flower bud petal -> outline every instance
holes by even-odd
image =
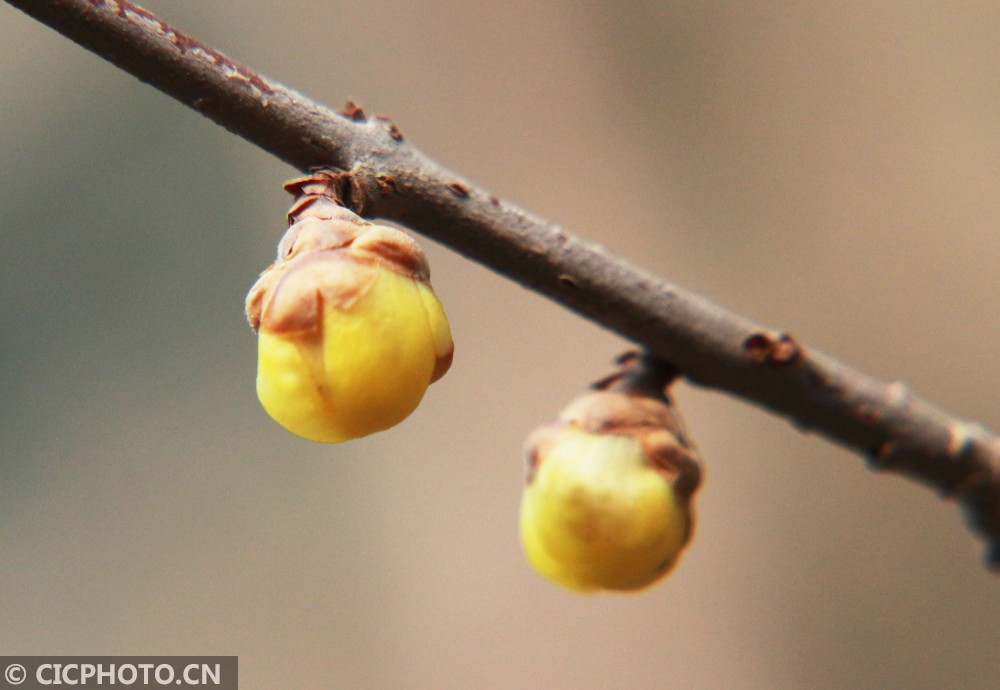
[[[438,366],[442,335],[429,325],[432,319],[447,322],[431,287],[380,267],[362,266],[361,270],[371,279],[365,290],[339,305],[320,292],[313,299],[316,317],[311,329],[302,328],[303,322],[291,322],[300,328],[269,330],[266,313],[260,329],[257,390],[259,399],[267,412],[288,430],[313,441],[338,442],[384,430],[402,421],[417,407]],[[282,284],[275,293],[281,295]]]
[[[659,390],[654,397],[632,391],[618,392],[600,390],[580,397],[567,406],[555,424],[537,430],[527,441],[528,476],[521,503],[520,526],[522,542],[528,562],[542,575],[575,591],[615,590],[624,591],[638,590],[657,581],[673,568],[690,537],[694,521],[691,499],[702,478],[696,454],[684,435],[673,405]]]
[[[524,494],[521,512],[522,539],[528,559],[541,574],[569,588],[582,591],[599,589],[632,590],[651,584],[669,571],[688,538],[688,514],[667,481],[647,462],[640,444],[629,435],[601,435],[567,429],[550,447]]]

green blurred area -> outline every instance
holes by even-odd
[[[737,401],[682,385],[678,396],[708,465],[695,542],[669,581],[640,596],[579,597],[554,588],[524,564],[516,533],[524,437],[605,369],[626,342],[423,239],[456,340],[456,364],[408,421],[387,433],[345,445],[322,446],[295,439],[265,417],[254,396],[255,341],[241,314],[244,293],[273,256],[289,199],[279,186],[296,172],[3,4],[0,9],[0,552],[0,645],[7,654],[239,654],[245,687],[736,688],[994,688],[1000,672],[1000,593],[957,509],[920,486],[868,472],[860,459]],[[651,270],[887,380],[901,379],[956,413],[996,428],[1000,286],[995,271],[1000,243],[1000,67],[995,59],[1000,13],[994,3],[572,3],[369,2],[362,5],[177,0],[148,8],[239,61],[333,106],[352,96],[372,112],[388,112],[416,145],[454,170]]]

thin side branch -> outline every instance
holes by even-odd
[[[982,427],[959,419],[911,393],[904,384],[880,382],[796,341],[788,334],[770,331],[617,258],[600,246],[581,240],[560,228],[494,196],[436,164],[408,143],[396,126],[386,118],[369,119],[356,106],[338,114],[254,72],[127,2],[111,0],[6,0],[13,5],[99,55],[299,169],[329,165],[351,172],[351,205],[361,214],[395,220],[436,240],[640,344],[678,368],[694,383],[732,393],[785,417],[801,429],[815,431],[864,455],[875,469],[895,472],[921,481],[965,505],[971,526],[987,540],[987,563],[1000,573],[1000,438]]]

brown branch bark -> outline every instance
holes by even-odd
[[[540,218],[495,197],[425,157],[385,118],[368,119],[358,108],[339,114],[250,70],[128,2],[112,0],[6,0],[10,4],[285,161],[303,170],[317,165],[332,166],[352,172],[351,200],[358,213],[398,221],[501,273],[636,342],[677,367],[690,381],[737,395],[785,417],[801,429],[815,431],[866,456],[873,468],[895,472],[921,481],[965,506],[971,527],[987,540],[987,564],[1000,573],[1000,438],[978,425],[963,421],[911,393],[904,384],[880,382],[794,340],[791,336],[770,331],[638,268]]]

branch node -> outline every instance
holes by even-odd
[[[470,192],[468,185],[458,180],[453,180],[447,184],[447,188],[455,195],[462,198],[465,198],[469,196]]]
[[[764,364],[775,367],[780,367],[794,364],[800,359],[802,352],[798,343],[791,334],[787,333],[776,334],[771,332],[760,331],[751,335],[744,340],[743,347],[753,362]]]
[[[384,114],[376,114],[375,119],[386,124],[387,130],[390,137],[394,140],[398,142],[402,141],[404,138],[402,131],[388,115]]]
[[[578,286],[576,279],[569,275],[565,274],[560,274],[557,278],[560,284],[569,289],[576,289]]]
[[[392,176],[384,173],[375,175],[375,182],[380,192],[385,195],[398,194],[400,193],[395,180]]]
[[[363,122],[367,121],[367,116],[361,105],[350,99],[347,99],[343,110],[338,113],[355,122]]]

